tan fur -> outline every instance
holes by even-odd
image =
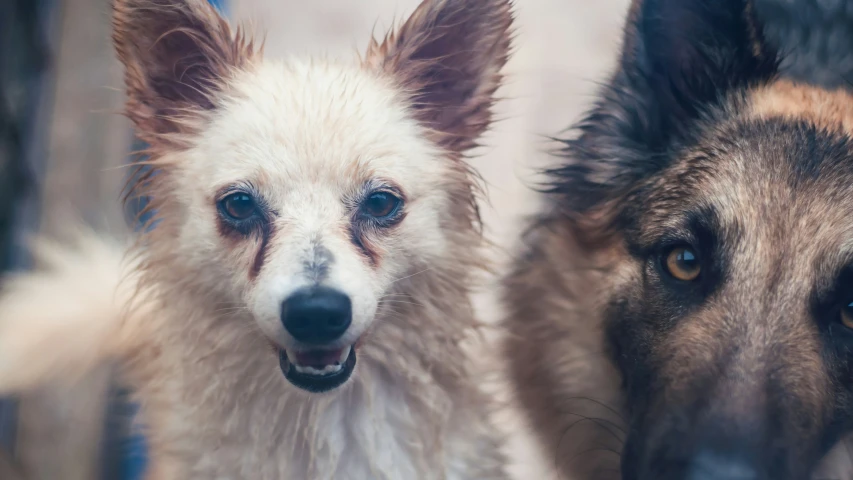
[[[702,2],[693,0],[638,2],[631,4],[619,71],[567,146],[560,168],[549,172],[554,183],[547,205],[524,239],[524,248],[505,284],[508,335],[504,345],[510,380],[544,453],[565,479],[681,480],[735,478],[776,479],[850,479],[853,465],[849,459],[849,333],[838,313],[848,305],[853,209],[849,200],[853,192],[853,97],[846,91],[828,91],[778,78],[752,14],[750,1]],[[662,253],[676,245],[688,245],[698,253],[703,272],[695,283],[680,283],[666,274]],[[573,188],[598,197],[587,203]],[[742,29],[735,45],[731,30]],[[684,56],[696,49],[705,56]]]
[[[803,293],[835,276],[836,262],[848,257],[852,235],[849,177],[829,175],[814,180],[803,194],[778,179],[789,175],[782,151],[732,155],[708,164],[707,151],[730,155],[720,147],[732,134],[725,124],[709,130],[696,152],[687,151],[682,159],[653,180],[640,238],[652,241],[678,224],[678,212],[690,209],[692,200],[713,205],[723,224],[739,225],[739,250],[728,281],[737,285],[673,330],[669,341],[655,346],[663,366],[658,374],[666,380],[673,405],[695,395],[692,382],[706,373],[735,335],[747,346],[736,369],[724,373],[732,378],[760,378],[769,367],[785,373],[779,381],[816,421],[801,434],[810,437],[834,404],[825,359],[815,353],[821,350],[818,328],[808,322],[791,320],[811,317]],[[507,281],[508,329],[505,351],[514,388],[541,442],[544,453],[568,478],[619,479],[620,457],[629,428],[621,375],[611,359],[605,332],[608,300],[642,283],[642,265],[629,255],[618,235],[589,244],[583,224],[554,213],[540,220],[524,240],[529,249]],[[830,92],[782,80],[748,93],[744,110],[729,122],[782,118],[808,122],[825,131],[853,137],[853,98],[843,91]],[[750,424],[768,399],[761,383],[722,382],[714,397],[725,400],[715,412]],[[847,447],[843,440],[814,473],[814,478],[847,478],[853,469],[844,452]],[[732,310],[749,319],[750,309],[764,312],[763,321],[732,325]],[[775,308],[767,305],[755,292],[768,292],[777,303]],[[767,358],[769,351],[786,352]]]
[[[93,232],[82,230],[74,234],[71,247],[41,238],[33,246],[39,269],[32,273],[15,274],[6,278],[3,284],[4,301],[0,303],[0,336],[3,340],[3,351],[0,355],[0,392],[9,393],[29,389],[46,380],[76,380],[71,376],[82,375],[108,358],[124,354],[137,348],[139,339],[148,336],[152,330],[157,328],[158,316],[152,316],[152,306],[146,295],[137,292],[136,274],[121,278],[121,271],[133,271],[133,265],[123,261],[124,248],[98,239]],[[51,292],[50,300],[45,299],[44,292]]]
[[[618,252],[595,253],[583,248],[572,241],[572,231],[559,224],[553,223],[527,235],[524,242],[537,246],[517,263],[517,270],[508,280],[506,292],[508,334],[504,350],[508,357],[509,375],[522,406],[539,438],[544,458],[570,478],[597,478],[602,473],[618,467],[618,454],[627,426],[624,421],[619,375],[616,368],[607,358],[600,310],[602,304],[619,280],[619,272],[614,266],[620,257]],[[586,464],[581,471],[576,466],[581,458]]]
[[[116,49],[127,70],[128,114],[150,147],[145,164],[159,169],[130,185],[130,196],[149,195],[158,223],[132,249],[133,262],[119,270],[120,250],[89,235],[78,253],[55,252],[59,269],[23,275],[1,299],[0,346],[0,391],[22,389],[55,376],[82,372],[103,359],[117,357],[140,402],[152,459],[147,478],[154,480],[226,478],[277,479],[386,478],[505,479],[501,441],[489,420],[489,400],[480,392],[461,346],[477,326],[468,294],[484,264],[476,204],[477,180],[462,159],[490,121],[490,107],[509,51],[510,2],[426,0],[399,31],[372,45],[362,64],[327,61],[266,61],[244,34],[234,32],[203,0],[117,0],[114,20]],[[303,280],[302,268],[320,243],[334,258],[327,281],[352,297],[354,321],[345,337],[355,343],[359,359],[352,379],[332,392],[311,395],[294,387],[281,376],[277,351],[294,343],[280,325],[280,304]],[[355,232],[351,201],[367,184],[380,181],[404,192],[406,217],[391,229]],[[224,228],[215,203],[234,185],[250,184],[270,207],[271,223],[262,233],[240,236]],[[74,310],[45,304],[41,299],[61,296]],[[21,325],[33,325],[31,337],[18,335]],[[61,330],[65,349],[51,348]]]
[[[118,56],[125,66],[125,81],[128,92],[127,116],[137,125],[140,138],[155,147],[174,148],[182,144],[172,143],[181,138],[175,134],[193,134],[198,126],[191,120],[198,109],[211,109],[216,99],[207,93],[206,88],[226,82],[235,70],[253,61],[260,53],[251,39],[240,29],[232,33],[230,26],[203,1],[191,0],[186,2],[130,0],[115,2],[113,20],[113,39]],[[154,94],[154,85],[173,75],[182,78],[182,88],[173,90],[168,97]],[[137,30],[137,25],[154,23],[155,35]],[[203,52],[203,57],[199,58],[199,51]]]
[[[853,131],[853,96],[849,91],[842,89],[831,91],[803,84],[798,84],[788,80],[780,80],[767,87],[754,92],[750,96],[749,102],[755,115],[764,118],[779,116],[790,118],[803,118],[823,128],[848,132]]]
[[[462,83],[453,86],[451,91],[444,95],[467,97],[451,112],[429,108],[442,100],[428,95],[414,95],[412,101],[416,108],[418,118],[426,125],[434,129],[437,135],[436,141],[450,151],[461,153],[475,146],[473,140],[483,133],[491,121],[491,107],[494,95],[501,82],[502,76],[498,67],[506,62],[510,49],[510,38],[503,34],[510,29],[511,18],[509,4],[484,3],[480,9],[478,5],[454,5],[451,0],[446,0],[433,4],[422,4],[397,32],[387,35],[382,43],[373,40],[369,46],[365,61],[384,70],[397,79],[404,91],[413,92],[448,81],[450,76],[459,74],[446,69],[457,69],[483,72],[484,80],[475,85]],[[472,34],[452,25],[430,31],[427,38],[416,27],[420,24],[434,24],[443,7],[455,9],[478,9],[469,13],[476,17],[475,21],[486,27],[471,30],[481,32],[467,42],[473,41],[471,48],[483,52],[483,56],[471,59],[466,52],[459,52],[443,59],[444,67],[439,69],[427,62],[420,60],[441,42],[462,42]],[[498,58],[492,65],[481,63],[485,58]]]

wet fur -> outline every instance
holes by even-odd
[[[721,452],[720,465],[736,457],[755,463],[758,479],[849,478],[853,467],[843,438],[853,426],[850,337],[833,312],[851,286],[845,275],[853,229],[849,199],[853,182],[853,98],[846,91],[830,91],[780,77],[776,51],[764,40],[750,3],[738,0],[635,0],[629,13],[619,68],[603,89],[595,106],[564,143],[563,158],[549,173],[548,207],[533,223],[523,242],[525,248],[505,286],[509,333],[504,348],[514,389],[546,455],[567,479],[688,479],[691,466],[705,452]],[[695,286],[673,285],[660,268],[659,256],[669,242],[699,245],[710,259],[703,269],[703,280]]]
[[[113,41],[126,70],[127,113],[150,148],[144,164],[157,169],[129,185],[129,197],[150,196],[156,224],[135,242],[128,260],[121,262],[125,249],[85,233],[76,247],[48,245],[45,270],[8,279],[0,305],[0,391],[18,391],[50,379],[78,374],[109,358],[118,358],[139,402],[151,452],[150,480],[229,478],[274,479],[388,478],[505,479],[502,444],[489,419],[489,401],[478,388],[460,344],[477,328],[468,294],[484,264],[476,203],[477,184],[463,157],[489,123],[492,100],[509,50],[510,3],[502,0],[426,0],[396,32],[372,44],[359,64],[294,59],[284,63],[262,59],[261,49],[241,31],[233,31],[204,0],[116,0]],[[350,383],[328,394],[312,395],[296,389],[282,377],[273,343],[287,340],[265,298],[284,292],[303,269],[311,281],[336,281],[355,298],[365,298],[382,286],[373,317],[359,312],[358,364]],[[351,182],[377,180],[404,191],[407,211],[404,220],[389,230],[357,230],[339,196],[360,195]],[[263,197],[270,228],[242,236],[221,225],[214,204],[224,185],[246,178]]]

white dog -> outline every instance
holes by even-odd
[[[241,31],[235,31],[203,0],[115,0],[113,42],[126,69],[127,111],[141,139],[151,145],[147,162],[157,172],[135,181],[133,193],[150,197],[157,224],[134,245],[133,263],[122,263],[124,251],[89,235],[73,253],[49,244],[41,249],[52,268],[9,279],[0,302],[0,391],[16,392],[58,376],[76,375],[109,358],[118,358],[141,403],[153,455],[148,479],[506,479],[500,437],[489,421],[487,399],[479,390],[459,344],[476,325],[468,295],[474,275],[483,265],[476,202],[476,181],[463,157],[490,123],[490,109],[508,53],[512,15],[509,0],[426,0],[396,32],[371,44],[365,56],[354,64],[319,61],[269,61]]]

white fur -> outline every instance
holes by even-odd
[[[161,221],[134,251],[137,261],[121,264],[123,249],[87,234],[73,250],[55,246],[44,251],[49,269],[12,278],[0,299],[0,392],[17,391],[53,378],[82,373],[105,359],[117,357],[142,406],[142,419],[151,448],[150,480],[195,479],[435,479],[462,480],[506,478],[500,440],[489,419],[489,401],[470,376],[461,345],[476,326],[468,293],[481,257],[470,206],[458,203],[470,193],[470,179],[456,158],[429,139],[433,133],[414,118],[402,90],[391,76],[367,66],[326,61],[253,61],[226,80],[214,110],[206,113],[188,148],[162,152],[157,161],[164,173],[154,179]],[[309,394],[291,385],[282,375],[274,348],[298,346],[279,321],[281,304],[293,291],[312,282],[305,268],[320,244],[333,258],[322,284],[344,291],[353,302],[353,323],[339,344],[357,343],[357,366],[348,384],[325,394]],[[406,218],[392,230],[371,240],[381,260],[371,265],[350,238],[349,226],[358,193],[385,180],[405,193]],[[272,213],[272,231],[257,275],[250,273],[262,247],[260,235],[240,238],[223,234],[217,220],[216,193],[234,186],[252,186]]]
[[[48,269],[8,280],[0,309],[0,391],[16,391],[32,386],[32,382],[82,372],[104,360],[112,350],[146,347],[141,335],[162,335],[162,355],[140,354],[148,363],[129,370],[157,375],[155,382],[142,386],[139,396],[147,412],[161,421],[161,427],[149,432],[156,445],[162,445],[167,458],[156,455],[151,478],[164,471],[163,478],[310,478],[315,479],[502,478],[495,459],[497,451],[482,410],[464,401],[440,394],[433,398],[413,398],[429,391],[408,391],[400,386],[409,383],[369,358],[363,360],[355,379],[338,393],[316,396],[296,391],[282,378],[272,354],[238,327],[224,337],[202,339],[231,345],[206,359],[197,358],[198,350],[208,346],[181,346],[183,332],[169,330],[179,322],[171,321],[148,324],[160,315],[179,315],[182,309],[152,311],[153,300],[132,295],[132,277],[124,277],[118,263],[124,249],[88,234],[77,242],[78,250],[69,250],[57,244],[45,244],[38,250]],[[429,446],[418,443],[432,428],[439,432],[438,456],[424,451]],[[134,305],[134,312],[118,322],[121,303]],[[431,409],[419,410],[424,401],[435,402]],[[205,318],[185,318],[190,322],[207,323]],[[483,473],[475,473],[478,463],[485,466]],[[175,458],[194,458],[187,465]]]
[[[256,245],[246,245],[245,254],[226,259],[230,268],[220,274],[236,276],[228,291],[240,291],[263,331],[287,347],[292,343],[279,318],[282,301],[297,288],[310,284],[302,264],[312,256],[312,243],[319,243],[334,255],[327,284],[348,294],[353,302],[354,317],[348,340],[352,343],[371,326],[380,297],[414,257],[425,264],[443,255],[445,243],[439,223],[439,213],[448,210],[442,182],[448,181],[447,163],[440,152],[423,138],[422,129],[408,116],[388,82],[353,65],[293,60],[287,63],[267,62],[234,80],[232,96],[217,113],[196,149],[189,151],[176,187],[189,197],[188,216],[180,235],[186,244],[195,244],[199,235],[215,239],[215,216],[195,214],[211,207],[210,192],[235,183],[252,183],[277,213],[275,241],[269,248],[270,255],[256,282],[245,282],[247,258],[255,254]],[[385,249],[389,253],[375,272],[364,264],[348,236],[349,213],[342,200],[354,197],[371,177],[396,181],[409,197],[409,214]],[[222,246],[212,243],[199,252],[206,259],[215,258]]]
[[[444,157],[423,139],[422,130],[405,114],[388,83],[358,68],[326,63],[275,63],[263,65],[235,79],[234,93],[214,119],[197,147],[183,154],[177,188],[183,193],[186,216],[178,221],[178,251],[189,254],[169,267],[181,271],[204,272],[203,278],[220,277],[222,291],[206,291],[206,300],[168,297],[169,312],[178,313],[160,332],[161,357],[142,355],[152,376],[140,382],[140,398],[164,398],[169,408],[153,413],[159,428],[151,432],[154,443],[170,446],[166,456],[195,458],[186,474],[194,478],[480,478],[501,477],[498,445],[485,413],[466,396],[479,397],[471,385],[458,392],[446,391],[429,369],[420,330],[435,328],[429,313],[422,318],[396,319],[397,305],[377,316],[377,305],[382,295],[401,295],[399,303],[414,307],[431,299],[417,295],[404,285],[417,285],[420,272],[447,255],[439,215],[449,210],[443,184],[451,181]],[[296,288],[307,283],[302,268],[313,240],[321,242],[335,257],[327,283],[341,289],[353,298],[354,320],[342,343],[353,343],[375,323],[386,322],[359,351],[354,379],[337,391],[320,396],[300,392],[283,379],[275,356],[249,325],[253,320],[270,340],[289,347],[293,341],[281,326],[279,305]],[[373,271],[364,265],[346,235],[347,214],[341,201],[365,180],[351,175],[364,172],[396,182],[408,195],[408,216],[386,245],[381,266]],[[248,281],[245,273],[258,246],[249,242],[236,252],[220,243],[210,206],[209,193],[235,181],[254,183],[279,216],[267,259],[256,280]],[[440,361],[463,362],[462,356],[450,352]],[[385,332],[394,329],[393,339],[383,340]],[[464,325],[468,320],[443,318]],[[460,315],[471,315],[464,303]],[[398,343],[406,335],[414,339]]]

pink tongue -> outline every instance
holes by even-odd
[[[312,350],[308,351],[294,352],[294,362],[299,365],[304,366],[319,367],[321,368],[330,365],[335,364],[338,360],[342,352],[342,348],[337,350]]]

